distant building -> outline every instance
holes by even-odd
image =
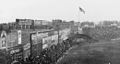
[[[34,24],[34,20],[30,19],[16,19],[17,29],[33,29],[34,27],[33,28]]]
[[[5,31],[8,33],[9,31],[10,33],[10,29],[8,28],[10,28],[8,24],[7,23],[3,23],[2,25],[1,23],[1,30],[0,31],[4,30]]]
[[[81,27],[87,26],[91,27],[89,26],[95,26],[94,22],[93,22],[85,21],[87,22],[82,22],[81,25]]]
[[[17,27],[16,22],[10,22],[12,23],[8,23],[9,29],[12,30],[16,29]]]
[[[34,29],[51,29],[52,27],[52,22],[44,20],[34,20]]]

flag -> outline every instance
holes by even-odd
[[[80,6],[79,9],[79,10],[85,14],[84,8],[83,10]]]

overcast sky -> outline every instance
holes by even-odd
[[[15,21],[16,18],[23,18],[36,19],[47,20],[58,19],[69,20],[67,21],[71,20],[80,21],[85,21],[90,20],[88,21],[92,21],[96,22],[94,21],[109,20],[120,20],[120,1],[118,0],[0,0],[0,23],[11,22]],[[80,12],[78,7],[81,6],[86,12],[85,16],[82,12]]]

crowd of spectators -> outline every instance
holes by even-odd
[[[90,27],[84,27],[83,29],[83,33],[90,36],[95,39],[100,40],[107,40],[107,41],[112,39],[119,38],[120,38],[120,28],[116,26],[97,26],[93,27],[92,28]]]
[[[55,64],[59,58],[63,56],[63,53],[67,51],[72,45],[70,44],[71,42],[72,41],[68,39],[64,41],[61,43],[56,44],[58,45],[53,45],[49,48],[44,49],[40,54],[39,56],[34,57],[30,56],[30,57],[26,59],[26,61],[15,62],[14,64]]]
[[[63,57],[65,52],[69,50],[67,49],[69,49],[74,46],[77,45],[84,45],[82,43],[86,44],[85,43],[87,42],[87,44],[89,40],[93,40],[91,38],[85,35],[80,34],[76,34],[76,35],[70,37],[66,40],[62,41],[61,43],[55,44],[50,47],[43,50],[40,54],[40,55],[33,57],[34,56],[29,56],[26,60],[26,61],[21,60],[20,62],[21,62],[21,64],[57,64],[56,63],[61,57]],[[19,62],[15,64],[20,64]],[[81,39],[82,38],[84,39]]]

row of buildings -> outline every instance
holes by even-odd
[[[56,25],[62,25],[62,27],[68,27],[73,24],[75,23],[72,21],[69,22],[63,21],[59,19],[54,20],[50,21],[44,20],[39,20],[25,19],[16,19],[16,21],[14,22],[6,23],[0,24],[0,30],[9,30],[7,29],[12,30],[22,30],[26,29],[24,30],[29,29],[49,29],[54,28],[54,25],[56,28]]]
[[[30,37],[30,33],[32,32],[46,30],[52,30],[50,29],[59,30],[57,29],[61,30],[66,28],[70,28],[74,25],[74,21],[69,22],[63,21],[59,19],[50,21],[43,20],[39,20],[25,19],[17,19],[15,20],[17,21],[6,24],[0,24],[0,36],[1,34],[0,41],[0,49],[3,49],[7,47],[8,48],[12,47],[17,46],[17,45],[22,43],[23,44],[28,43],[30,42],[30,38],[28,37]],[[18,42],[20,41],[21,43]]]

